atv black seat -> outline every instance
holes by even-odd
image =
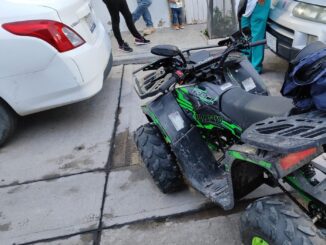
[[[249,93],[240,88],[236,87],[224,93],[221,99],[221,111],[233,121],[243,129],[245,129],[257,122],[273,116],[281,116],[289,114],[289,113],[293,107],[292,100],[285,98],[286,97],[266,96],[258,95]]]
[[[203,50],[196,52],[190,55],[189,58],[188,57],[190,63],[196,64],[205,60],[209,58],[211,54],[210,53],[208,50]]]

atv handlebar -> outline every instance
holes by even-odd
[[[194,65],[189,68],[189,67],[183,69],[184,74],[188,74],[192,72],[196,73],[197,72],[204,68],[209,66],[213,64],[219,59],[220,59],[220,62],[219,67],[222,67],[225,61],[228,54],[236,50],[242,49],[248,47],[254,47],[266,44],[266,40],[255,41],[257,42],[247,43],[241,43],[237,45],[232,46],[225,51],[225,55],[222,59],[213,57],[212,57],[204,62]],[[182,75],[177,72],[181,72],[182,71],[178,71],[176,72],[178,73],[173,73],[171,77],[160,86],[159,90],[164,93],[165,92],[173,85],[177,83],[181,80],[181,76],[183,76],[183,72]]]
[[[162,91],[163,93],[167,91],[172,85],[177,83],[179,79],[178,78],[177,76],[173,74],[170,78],[161,85],[159,89],[161,93]]]
[[[267,43],[266,39],[258,41],[250,43],[249,42],[249,47],[254,47],[262,45],[265,45]]]
[[[223,53],[212,56],[200,62],[193,64],[185,62],[173,57],[169,57],[156,61],[151,64],[136,70],[133,75],[140,71],[158,70],[160,67],[164,67],[164,71],[156,72],[152,73],[142,80],[138,80],[135,76],[136,91],[141,99],[153,96],[160,92],[165,93],[169,91],[170,87],[182,81],[186,82],[194,79],[200,79],[201,76],[204,76],[211,72],[221,74],[224,72],[224,65],[230,53],[257,46],[266,44],[266,40],[262,40],[250,43],[244,35],[237,34],[219,42],[219,46],[227,46]],[[172,74],[172,76],[167,79],[163,78],[168,74]],[[195,48],[183,51],[189,53],[190,50],[196,50]],[[216,46],[211,46],[208,48],[215,48]]]
[[[173,85],[180,82],[184,77],[184,73],[180,70],[179,70],[174,73],[173,73],[171,77],[160,86],[159,90],[164,93],[165,92]]]

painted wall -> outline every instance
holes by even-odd
[[[207,21],[207,0],[184,0],[184,10],[187,22],[189,24],[203,23]],[[168,4],[168,0],[152,0],[153,2],[149,9],[151,13],[153,22],[155,27],[170,27],[170,16]],[[102,0],[91,0],[95,11],[108,31],[112,30],[110,24],[111,22],[109,13],[105,5]],[[132,13],[136,9],[137,5],[137,0],[127,0],[127,2]],[[144,28],[145,24],[141,18],[135,25],[140,29]],[[127,28],[123,18],[121,15],[121,30],[126,32]]]
[[[185,5],[184,10],[185,10],[186,20],[188,24],[192,24],[203,23],[207,22],[207,1],[209,0],[184,0]]]

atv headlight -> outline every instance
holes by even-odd
[[[326,24],[326,8],[315,5],[303,3],[299,3],[293,10],[293,15],[296,17],[301,18]]]

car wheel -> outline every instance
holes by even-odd
[[[244,245],[293,245],[291,244],[300,245],[320,245],[325,244],[325,240],[320,236],[320,232],[307,215],[287,197],[269,197],[260,199],[249,205],[247,209],[241,217],[241,222],[240,226],[241,234]]]
[[[14,132],[16,128],[17,122],[17,116],[15,112],[5,103],[0,101],[0,147],[2,146],[10,139]]]
[[[175,158],[169,147],[161,136],[160,132],[156,126],[151,124],[147,124],[138,128],[135,133],[135,141],[138,149],[140,153],[142,159],[147,169],[151,175],[155,183],[158,187],[163,193],[169,193],[179,191],[185,187],[183,179]]]

